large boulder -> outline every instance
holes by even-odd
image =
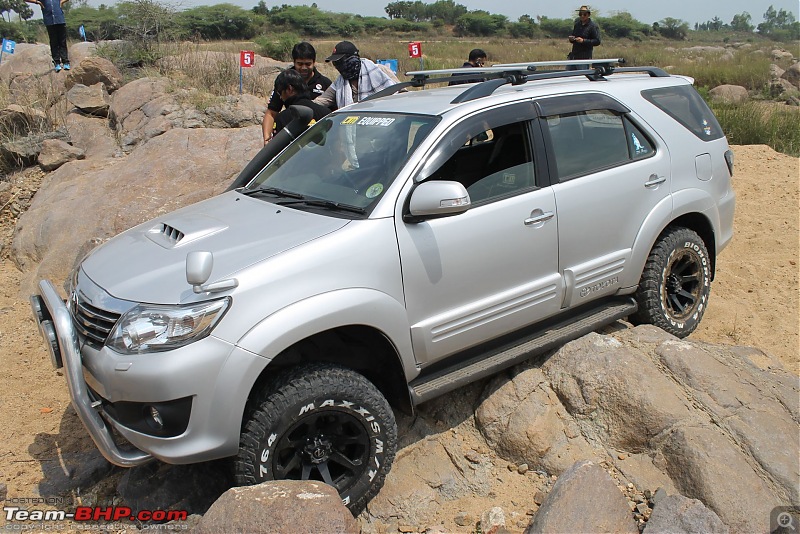
[[[780,78],[784,80],[789,82],[795,88],[800,89],[800,62],[797,62],[784,71]]]
[[[745,102],[748,98],[748,93],[746,88],[736,85],[725,84],[712,88],[709,92],[713,101],[720,102],[731,103],[736,104]]]
[[[232,488],[225,492],[208,510],[192,531],[198,534],[220,534],[232,532],[263,533],[283,532],[316,534],[321,533],[350,533],[357,534],[360,530],[357,523],[333,487],[321,482],[284,480],[264,483],[254,486]]]
[[[82,84],[76,84],[68,91],[67,96],[68,101],[85,114],[106,117],[108,113],[109,105],[109,96],[103,83],[99,82],[91,86],[87,86]]]
[[[46,177],[30,208],[19,220],[12,245],[12,257],[17,266],[27,273],[27,283],[23,283],[22,292],[31,291],[39,278],[50,278],[57,282],[64,281],[78,259],[93,247],[126,229],[157,216],[223,191],[262,146],[259,126],[239,129],[220,129],[172,130],[150,141],[125,158],[75,161],[66,164]]]
[[[67,90],[78,84],[86,86],[94,86],[95,84],[102,83],[106,91],[110,94],[119,89],[123,84],[123,76],[119,69],[110,61],[104,58],[94,56],[90,56],[77,63],[73,63],[73,67],[67,76],[65,82]]]
[[[49,139],[42,142],[42,148],[38,156],[38,162],[42,169],[47,172],[52,171],[56,169],[67,162],[81,159],[85,159],[85,153],[84,151],[69,144],[62,140],[56,139]]]
[[[597,454],[588,443],[559,400],[541,369],[529,369],[516,374],[511,380],[505,375],[497,376],[487,387],[484,398],[476,409],[476,425],[491,447],[500,457],[519,464],[526,463],[533,469],[539,469],[551,473],[560,474],[579,460],[595,458]]]
[[[655,507],[644,530],[644,534],[683,534],[704,533],[727,534],[729,529],[714,512],[710,510],[699,501],[695,499],[689,499],[680,495],[670,495],[659,502]]]
[[[583,461],[575,464],[560,476],[535,515],[525,534],[535,534],[553,532],[608,532],[638,534],[638,529],[634,521],[626,500],[606,471],[591,461]]]

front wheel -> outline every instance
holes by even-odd
[[[696,329],[706,309],[710,290],[710,260],[705,244],[698,234],[686,228],[676,227],[664,230],[651,251],[642,274],[635,296],[639,309],[630,319],[636,324],[652,324],[680,338],[684,338]]]
[[[235,464],[236,485],[250,485],[272,480],[312,480],[324,482],[336,488],[345,504],[355,515],[378,493],[393,462],[397,443],[397,427],[391,408],[376,387],[364,377],[350,370],[328,364],[311,364],[295,368],[275,380],[256,400],[245,421]]]

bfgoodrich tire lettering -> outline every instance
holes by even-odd
[[[710,263],[708,253],[704,242],[694,231],[681,227],[667,228],[659,238],[651,251],[642,274],[639,286],[635,295],[640,310],[630,319],[637,324],[653,324],[678,337],[685,337],[695,330],[701,319],[707,306],[710,288]]]
[[[255,401],[243,426],[239,453],[235,462],[235,476],[237,485],[250,485],[272,480],[290,479],[324,481],[338,490],[344,504],[355,514],[359,513],[370,499],[378,493],[392,464],[396,450],[397,432],[393,414],[387,402],[374,385],[358,373],[336,366],[324,364],[312,364],[296,368],[275,380]]]

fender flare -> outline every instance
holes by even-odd
[[[676,192],[662,200],[650,213],[643,223],[637,235],[632,248],[630,273],[636,273],[636,280],[628,279],[622,285],[629,288],[639,284],[639,276],[643,269],[651,250],[662,231],[674,220],[684,215],[695,213],[700,215],[708,220],[715,234],[719,227],[719,216],[712,197],[706,192],[700,189],[692,188]]]
[[[262,320],[245,333],[236,344],[243,349],[260,355],[267,359],[265,365],[285,349],[313,335],[339,327],[354,325],[362,325],[374,328],[382,333],[394,347],[408,381],[418,374],[411,341],[410,329],[404,305],[385,293],[365,288],[350,288],[327,292],[309,297],[278,310]]]

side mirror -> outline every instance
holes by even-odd
[[[468,192],[460,182],[433,180],[421,183],[413,189],[409,203],[409,213],[403,218],[408,222],[418,222],[425,219],[459,214],[469,210],[471,203]]]
[[[205,251],[194,251],[188,253],[186,260],[186,278],[188,283],[194,287],[201,286],[207,282],[211,274],[213,266],[213,256],[211,252]]]
[[[211,252],[205,251],[194,251],[187,254],[186,262],[186,277],[187,281],[192,287],[194,293],[198,294],[204,292],[211,293],[224,291],[238,287],[238,280],[234,278],[222,280],[210,284],[206,284],[211,274],[213,266],[213,256]]]

